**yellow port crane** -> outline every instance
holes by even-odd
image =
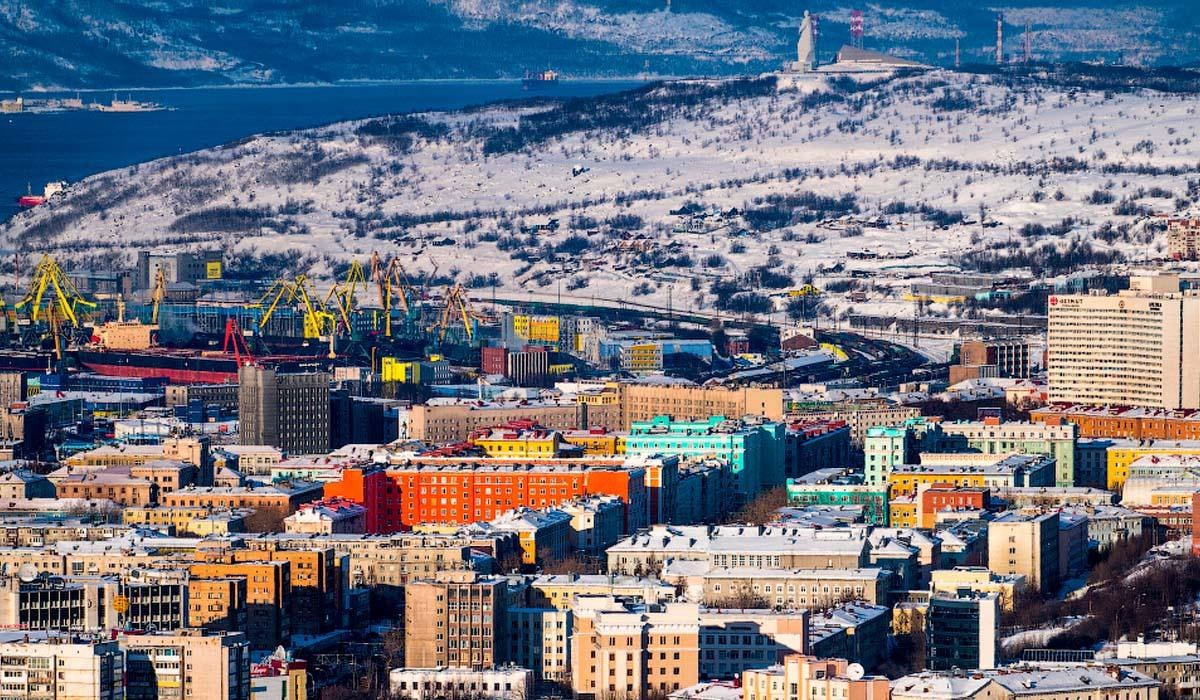
[[[256,303],[248,305],[249,308],[257,308],[265,311],[259,320],[258,325],[259,332],[264,330],[280,303],[291,303],[295,298],[296,294],[295,283],[291,280],[284,278],[279,278],[268,288]]]
[[[96,303],[88,299],[81,293],[52,256],[44,254],[34,270],[30,286],[23,298],[14,305],[16,311],[28,306],[31,321],[37,323],[43,315],[43,302],[48,291],[53,291],[53,297],[45,302],[48,309],[52,304],[57,307],[60,317],[75,326],[79,325],[78,311],[81,307],[88,310],[96,308]]]
[[[357,307],[357,295],[360,288],[367,289],[367,279],[362,266],[357,260],[353,260],[343,282],[334,281],[323,300],[324,309],[334,309],[341,320],[344,330],[348,335],[352,330],[351,318]],[[373,264],[377,257],[377,253],[373,258]]]
[[[385,263],[376,251],[371,258],[371,277],[378,285],[379,302],[385,319],[385,336],[392,336],[391,321],[392,301],[394,297],[407,317],[413,313],[412,303],[418,296],[404,268],[396,257]]]
[[[443,341],[448,328],[461,322],[467,342],[472,342],[474,335],[473,321],[480,321],[485,320],[471,308],[469,297],[464,287],[457,283],[452,287],[447,286],[443,302],[444,306],[437,322],[428,329],[432,332],[434,328],[438,330],[438,342]]]
[[[305,275],[301,274],[295,278],[294,287],[294,295],[299,301],[304,314],[303,320],[304,334],[305,339],[323,338],[327,335],[332,335],[334,324],[334,315],[322,306],[314,304],[313,300],[316,295],[311,283]]]

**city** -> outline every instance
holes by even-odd
[[[1193,35],[1176,26],[1177,58],[1160,42],[1106,33],[1119,18],[1187,25],[1186,9],[1048,8],[784,7],[734,16],[682,5],[618,11],[603,4],[388,8],[353,1],[330,11],[353,46],[331,59],[319,7],[179,7],[134,1],[157,38],[151,59],[125,24],[129,8],[62,8],[53,36],[75,38],[78,51],[0,35],[15,62],[0,84],[0,151],[18,152],[23,134],[70,157],[1,160],[0,185],[28,177],[0,222],[0,699],[461,700],[1179,700],[1200,696],[1200,170]],[[435,54],[463,62],[415,69],[375,37],[418,21],[453,23]],[[0,0],[0,26],[50,32],[23,0]],[[248,13],[291,28],[268,42]],[[406,66],[394,85],[376,71]],[[103,47],[88,32],[105,21]]]

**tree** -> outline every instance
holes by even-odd
[[[727,519],[727,523],[742,523],[754,525],[765,525],[775,520],[778,510],[787,505],[787,496],[785,487],[775,487],[762,492]]]

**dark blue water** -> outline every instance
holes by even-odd
[[[109,113],[78,111],[49,114],[0,114],[0,222],[17,212],[15,200],[30,186],[39,195],[46,182],[61,180],[73,182],[92,174],[166,156],[213,146],[261,132],[309,127],[337,121],[390,113],[459,108],[498,100],[538,96],[584,96],[620,90],[636,85],[631,82],[562,81],[554,87],[532,92],[523,91],[519,81],[426,81],[367,85],[252,88],[211,88],[121,91],[118,97],[162,104],[171,110],[136,113]],[[112,92],[81,92],[83,103],[111,101]]]

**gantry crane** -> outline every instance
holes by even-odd
[[[60,324],[63,319],[75,327],[80,325],[78,313],[82,309],[88,310],[96,308],[96,303],[86,298],[77,288],[64,271],[50,255],[44,255],[34,270],[30,286],[23,298],[14,305],[16,311],[28,306],[31,322],[37,323],[47,311],[42,308],[45,300],[47,309],[51,306],[57,307]],[[48,301],[45,297],[48,291],[53,291],[53,295]]]

